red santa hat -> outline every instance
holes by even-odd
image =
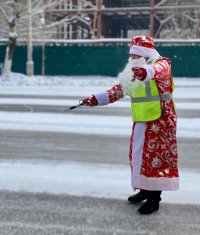
[[[141,36],[136,36],[132,38],[132,41],[130,45],[130,54],[135,54],[143,57],[147,57],[148,59],[148,61],[150,61],[160,56],[158,52],[155,50],[154,46],[154,42],[153,38],[147,35],[139,35]]]

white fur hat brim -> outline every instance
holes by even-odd
[[[135,54],[143,57],[147,57],[148,59],[148,61],[150,61],[160,56],[160,55],[155,49],[144,47],[134,45],[133,44],[130,48],[129,54]]]

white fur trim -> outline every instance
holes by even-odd
[[[100,93],[94,94],[94,95],[96,98],[98,102],[98,105],[105,105],[109,104],[109,100],[108,96],[106,92],[102,92]]]
[[[174,191],[179,189],[179,178],[177,177],[172,178],[162,177],[144,177],[146,176],[139,174],[141,173],[142,159],[144,142],[145,136],[146,124],[144,123],[135,123],[134,131],[133,135],[132,152],[132,165],[131,178],[132,186],[133,190],[137,189],[154,190]]]
[[[154,78],[155,71],[152,65],[143,65],[145,66],[141,66],[146,69],[147,73],[147,75],[144,81],[148,81],[152,79],[153,78]]]
[[[147,62],[148,62],[158,57],[159,56],[161,55],[154,49],[145,47],[144,47],[133,45],[134,46],[130,47],[130,49],[129,53],[131,54],[135,54],[140,56],[149,58]]]
[[[133,187],[133,189],[139,189],[152,190],[167,191],[171,191],[178,190],[179,188],[179,178],[177,177],[170,178],[164,177],[151,177],[153,178],[142,176],[144,175],[132,175],[132,182],[134,182]]]
[[[139,175],[141,170],[142,161],[143,149],[145,134],[146,128],[146,124],[141,122],[142,123],[137,122],[139,123],[135,123],[134,131],[133,135],[132,152],[132,158],[133,174]]]

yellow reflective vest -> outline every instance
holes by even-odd
[[[150,81],[140,82],[131,93],[131,89],[129,90],[129,94],[127,95],[131,96],[132,121],[136,122],[146,122],[156,120],[161,116],[161,100],[165,100],[172,99],[172,94],[168,94],[160,95],[155,80],[148,80]],[[172,81],[172,91],[174,88],[173,79]]]

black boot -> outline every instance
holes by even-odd
[[[159,204],[161,200],[161,197],[160,196],[162,191],[149,191],[149,193],[148,197],[147,202],[138,209],[138,212],[141,214],[150,214],[158,210],[159,210]]]
[[[129,197],[128,196],[128,201],[132,203],[137,203],[147,199],[148,195],[148,191],[144,190],[140,190],[140,192],[136,194]]]

